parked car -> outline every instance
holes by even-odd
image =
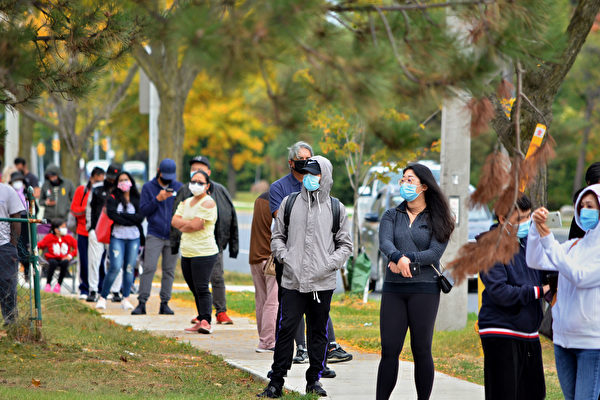
[[[379,223],[384,212],[389,209],[397,206],[404,200],[399,193],[400,185],[390,183],[380,188],[369,210],[364,214],[364,218],[360,222],[360,234],[361,244],[371,261],[371,276],[370,289],[378,291],[382,289],[387,263],[387,259],[379,251]],[[468,237],[471,242],[479,233],[488,231],[493,222],[493,218],[492,214],[487,207],[478,207],[469,211],[468,220]],[[470,185],[471,193],[475,188]]]

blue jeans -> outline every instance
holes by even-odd
[[[557,372],[562,391],[566,400],[581,400],[598,399],[600,392],[600,349],[567,349],[555,344],[555,357]]]
[[[133,281],[137,255],[140,242],[140,238],[134,239],[119,239],[111,236],[108,252],[110,263],[109,268],[103,282],[101,294],[102,298],[107,298],[111,287],[120,270],[123,269],[123,275],[122,292],[124,299],[130,295],[131,288]]]

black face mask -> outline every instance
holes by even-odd
[[[303,173],[302,170],[306,165],[308,160],[293,160],[294,166],[294,170],[300,173]]]
[[[172,180],[170,179],[166,179],[161,176],[160,178],[161,182],[167,186],[169,186],[171,184]]]
[[[58,178],[55,180],[49,179],[51,185],[54,186],[59,186],[60,184],[60,180]]]

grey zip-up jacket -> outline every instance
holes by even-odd
[[[332,164],[325,158],[321,156],[316,156],[312,158],[319,163],[321,170],[320,188],[310,193],[303,187],[292,208],[288,230],[286,238],[284,219],[284,213],[285,205],[289,197],[283,199],[276,217],[271,240],[271,249],[275,257],[284,264],[281,286],[289,290],[296,290],[302,293],[326,290],[334,290],[336,286],[336,270],[341,269],[351,254],[353,248],[350,232],[350,227],[345,208],[341,204],[340,211],[340,228],[334,238],[332,231],[333,217],[331,208],[330,193],[333,181],[332,176]]]

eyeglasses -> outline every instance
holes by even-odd
[[[401,179],[399,181],[400,184],[406,183],[411,184],[418,184],[419,182],[417,178],[416,177],[412,177],[408,176],[410,177],[404,177]]]

